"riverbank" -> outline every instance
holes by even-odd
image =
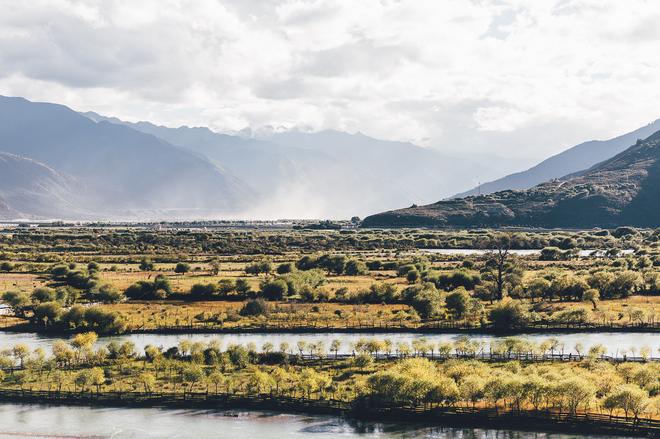
[[[130,328],[120,334],[104,334],[108,335],[151,334],[222,334],[267,333],[277,334],[288,333],[307,334],[320,332],[331,333],[360,333],[367,334],[390,333],[449,334],[461,334],[511,336],[530,334],[595,333],[644,333],[651,332],[660,334],[660,322],[648,324],[612,325],[577,324],[553,324],[543,323],[505,330],[500,329],[489,326],[472,326],[448,323],[441,323],[410,325],[372,324],[340,326],[336,325],[276,324],[268,324],[245,326],[211,326],[207,324],[196,324],[147,328],[140,327]],[[85,331],[81,330],[65,330],[58,328],[45,328],[41,325],[30,323],[22,323],[15,325],[0,327],[0,331],[17,333],[26,332],[31,332],[43,335],[66,336]]]
[[[229,394],[195,393],[83,392],[32,391],[28,390],[0,390],[0,403],[18,403],[112,407],[151,407],[176,409],[191,408],[220,410],[235,409],[270,411],[316,415],[333,415],[364,421],[417,423],[423,425],[436,425],[448,427],[511,429],[534,432],[557,432],[587,434],[626,435],[640,437],[660,437],[660,421],[642,418],[638,419],[590,413],[567,414],[548,411],[510,411],[463,407],[411,408],[374,408],[339,400],[295,398],[268,395],[248,396],[238,396]]]

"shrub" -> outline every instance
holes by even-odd
[[[38,287],[31,293],[31,297],[34,302],[42,303],[43,302],[51,302],[56,300],[56,293],[53,289],[46,287]]]
[[[153,282],[145,281],[140,281],[130,286],[125,292],[126,297],[130,299],[139,299],[144,300],[159,299],[163,299],[172,292],[170,283],[164,275],[157,275]]]
[[[177,263],[174,269],[174,272],[178,274],[184,274],[189,272],[191,268],[189,264],[184,262],[181,262]]]
[[[529,321],[526,310],[524,310],[521,304],[510,300],[501,302],[491,309],[489,313],[489,318],[491,321],[494,328],[498,330],[509,330],[524,327],[527,323]]]
[[[108,284],[104,284],[99,287],[95,297],[101,302],[104,303],[118,303],[122,301],[125,296],[121,291],[114,287]]]
[[[197,300],[209,298],[213,296],[217,290],[216,286],[210,283],[208,284],[194,284],[191,288],[189,296],[190,296],[190,299]]]
[[[345,274],[353,276],[358,275],[363,275],[368,273],[367,265],[363,261],[355,259],[350,259],[346,264],[345,270]]]
[[[275,280],[262,283],[261,288],[261,293],[266,299],[271,300],[280,300],[284,298],[287,294],[289,290],[287,283],[282,279],[275,279]]]
[[[293,272],[296,269],[295,264],[291,263],[283,263],[278,266],[276,270],[278,274],[285,274]]]
[[[262,299],[256,299],[245,302],[239,313],[242,316],[267,316],[269,313],[269,306],[267,302]]]
[[[468,304],[470,297],[467,292],[464,288],[460,288],[447,295],[445,302],[447,308],[455,317],[460,318],[464,316],[468,308]]]

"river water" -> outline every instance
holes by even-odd
[[[481,255],[492,251],[493,250],[481,249],[421,249],[420,251],[424,253],[429,253],[452,256],[458,256]],[[541,251],[540,249],[511,249],[508,253],[519,256],[529,256],[540,255]],[[594,256],[603,257],[605,250],[589,249],[582,249],[578,251],[579,256],[583,257]],[[620,251],[621,256],[634,253],[634,249],[625,249]]]
[[[296,415],[261,412],[156,409],[158,408],[100,408],[0,403],[0,439],[32,438],[41,439],[99,439],[103,438],[126,439],[197,439],[216,438],[239,439],[245,438],[266,439],[304,438],[383,439],[564,439],[580,437],[596,439],[603,436],[575,435],[524,432],[509,430],[487,430],[483,429],[423,427],[410,425],[374,423],[358,423],[334,417]]]
[[[441,342],[452,342],[465,335],[453,334],[387,333],[366,334],[362,333],[245,333],[241,334],[132,334],[99,338],[98,345],[106,344],[111,341],[122,342],[129,340],[135,343],[138,352],[142,352],[146,344],[167,348],[175,346],[182,340],[207,342],[218,339],[223,349],[232,344],[246,345],[253,342],[259,350],[267,341],[277,350],[282,342],[288,343],[291,349],[296,352],[298,340],[312,343],[323,342],[328,350],[333,339],[341,340],[340,353],[352,353],[351,344],[361,339],[391,340],[394,346],[402,342],[410,344],[413,340],[423,338],[437,346]],[[660,335],[652,332],[640,333],[602,332],[604,333],[538,333],[515,336],[538,344],[550,338],[555,338],[562,344],[564,353],[576,353],[575,344],[581,344],[583,354],[591,346],[601,344],[606,347],[607,355],[620,356],[624,353],[631,355],[639,352],[640,348],[647,347],[651,349],[651,355],[655,357],[660,356]],[[31,348],[41,347],[47,350],[57,338],[30,333],[0,332],[0,348],[8,348],[18,343],[25,343]],[[493,335],[472,334],[467,336],[482,343],[486,352],[490,343],[501,338]]]

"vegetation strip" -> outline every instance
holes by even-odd
[[[97,334],[85,333],[76,335],[71,342],[54,341],[51,357],[39,348],[32,351],[20,344],[0,353],[0,362],[7,370],[0,372],[0,398],[10,401],[129,405],[239,407],[339,414],[376,419],[402,419],[475,425],[502,425],[509,421],[523,425],[526,421],[568,431],[623,432],[634,434],[657,433],[660,421],[660,362],[641,360],[609,362],[599,357],[600,349],[589,349],[589,356],[559,361],[548,361],[544,358],[512,359],[522,349],[528,348],[522,340],[506,339],[501,342],[507,356],[490,361],[478,358],[454,358],[449,349],[470,349],[477,346],[469,340],[438,346],[438,353],[421,339],[407,346],[415,351],[404,352],[404,344],[393,347],[382,341],[366,339],[355,344],[356,355],[340,356],[338,343],[333,342],[330,347],[335,356],[323,355],[323,345],[301,341],[294,347],[284,343],[277,349],[267,341],[258,353],[255,346],[228,345],[224,351],[217,340],[204,343],[185,340],[167,350],[147,345],[140,354],[130,341],[95,348]],[[385,358],[389,349],[396,349],[400,358]]]

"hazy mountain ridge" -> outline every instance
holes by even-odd
[[[660,131],[622,152],[582,173],[563,179],[550,181],[526,190],[518,191],[502,191],[487,195],[442,201],[429,205],[396,210],[371,216],[365,219],[364,226],[370,227],[409,226],[486,227],[509,226],[560,227],[610,227],[623,224],[656,227],[660,222],[660,136]]]
[[[468,191],[454,195],[452,198],[460,198],[478,195],[485,195],[495,192],[507,190],[527,189],[555,178],[559,178],[585,170],[623,151],[639,139],[643,139],[660,130],[660,118],[652,123],[626,134],[607,140],[593,140],[581,143],[543,161],[533,167],[521,172],[511,174],[493,181],[485,183]]]
[[[73,178],[62,174],[44,164],[31,159],[7,153],[0,152],[0,216],[18,218],[43,217],[60,217],[68,213],[74,213],[83,218],[89,214],[79,210],[78,201],[74,189],[76,182]]]
[[[143,209],[170,209],[199,211],[212,210],[231,214],[246,208],[253,199],[253,194],[241,181],[218,168],[205,158],[170,144],[156,137],[119,125],[101,121],[97,123],[62,105],[31,102],[21,98],[0,97],[0,150],[39,161],[63,174],[76,178],[75,197],[78,209],[74,209],[65,218],[78,217],[76,211],[89,211],[100,217],[122,216],[131,211],[131,215]]]
[[[331,130],[312,132],[292,131],[263,135],[259,138],[246,138],[214,132],[204,127],[188,127],[170,128],[146,122],[131,123],[93,113],[82,113],[94,120],[102,120],[125,125],[137,130],[154,135],[171,143],[201,154],[246,182],[261,197],[254,207],[245,213],[250,216],[267,217],[336,217],[343,218],[381,210],[412,202],[429,202],[436,199],[438,193],[444,196],[449,195],[457,186],[469,184],[469,175],[487,170],[470,161],[445,156],[438,151],[404,142],[386,141],[372,138],[359,133],[352,134]]]

